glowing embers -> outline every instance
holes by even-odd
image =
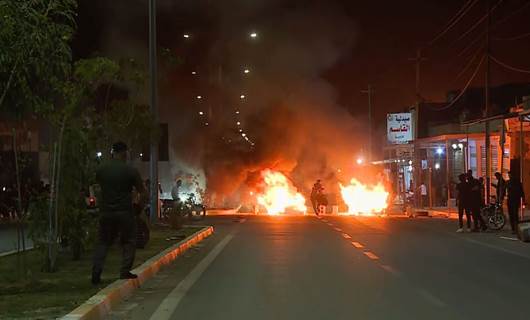
[[[348,212],[345,214],[354,215],[373,215],[381,212],[387,208],[388,204],[387,202],[389,194],[381,183],[374,186],[368,186],[361,183],[355,179],[351,179],[350,184],[345,186],[341,185],[340,184],[342,197],[348,208]]]
[[[305,214],[307,210],[305,203],[305,199],[297,190],[285,175],[279,172],[266,169],[261,172],[261,176],[263,180],[260,190],[257,195],[257,203],[265,208],[268,215],[278,215],[286,213],[301,213]]]

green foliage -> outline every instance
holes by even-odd
[[[54,95],[60,88],[61,84],[71,71],[71,51],[69,42],[74,32],[77,2],[73,0],[0,0],[0,61],[0,112],[19,118],[29,113],[52,109],[54,104],[52,99]]]

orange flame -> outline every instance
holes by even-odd
[[[261,172],[264,183],[264,191],[260,194],[257,195],[257,200],[258,204],[266,208],[268,215],[278,215],[284,213],[288,210],[299,212],[305,214],[307,210],[304,197],[299,193],[286,176],[279,172],[274,171],[267,169]]]
[[[353,215],[374,215],[375,213],[379,213],[386,209],[388,205],[387,201],[389,194],[385,189],[381,182],[374,186],[368,186],[364,185],[357,180],[353,178],[349,185],[344,186],[340,184],[342,197],[348,208],[348,214]]]

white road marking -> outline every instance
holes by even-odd
[[[233,234],[229,234],[215,246],[209,254],[204,258],[201,261],[168,295],[161,303],[157,309],[150,318],[152,320],[162,320],[169,319],[176,309],[188,291],[201,276],[203,273],[221,252],[234,236]]]
[[[480,245],[506,253],[514,255],[525,259],[529,259],[530,261],[530,256],[514,251],[507,249],[491,244],[465,237],[460,238],[466,241]]]
[[[441,300],[426,290],[424,289],[417,289],[417,290],[421,296],[425,298],[426,300],[430,302],[434,305],[441,308],[446,306],[446,304]]]
[[[382,268],[388,272],[398,277],[400,277],[402,276],[401,272],[400,272],[391,266],[387,265],[381,265]]]
[[[500,236],[499,238],[507,240],[517,241],[520,239],[511,237]]]

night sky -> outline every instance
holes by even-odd
[[[229,19],[242,28],[260,30],[260,23],[289,9],[315,4],[337,7],[352,20],[355,42],[334,65],[321,73],[337,89],[339,103],[357,115],[361,114],[366,103],[366,96],[360,93],[369,83],[377,90],[374,103],[380,118],[386,112],[402,108],[415,102],[415,78],[413,62],[407,59],[415,56],[417,47],[426,47],[423,52],[428,59],[422,66],[421,94],[427,100],[439,101],[443,99],[447,90],[462,87],[473,72],[472,67],[458,79],[455,78],[485,41],[483,23],[467,36],[457,42],[458,37],[466,31],[486,12],[486,1],[479,1],[454,28],[432,46],[425,45],[441,31],[449,20],[468,0],[355,1],[216,1],[224,3],[221,7],[214,5],[215,1],[179,1],[159,0],[159,40],[161,45],[178,50],[182,32],[200,33],[204,39],[214,40],[218,33],[218,28]],[[133,43],[140,46],[144,40],[147,49],[147,1],[141,0],[84,0],[80,1],[79,30],[75,43],[76,55],[87,56],[100,52],[114,56],[127,55],[126,51],[117,52],[119,45],[108,46],[113,34],[125,35],[124,44]],[[503,0],[492,14],[493,38],[508,38],[530,32],[530,7],[527,0]],[[501,59],[513,65],[530,69],[527,54],[530,50],[530,37],[509,41],[492,40],[492,52]],[[530,76],[508,71],[492,63],[492,83],[530,80]],[[466,46],[479,37],[483,38],[463,54],[459,55]],[[194,49],[193,56],[208,49],[202,44]],[[483,79],[476,77],[476,85],[482,84]],[[498,2],[491,0],[492,6]],[[498,26],[494,24],[504,19]]]

